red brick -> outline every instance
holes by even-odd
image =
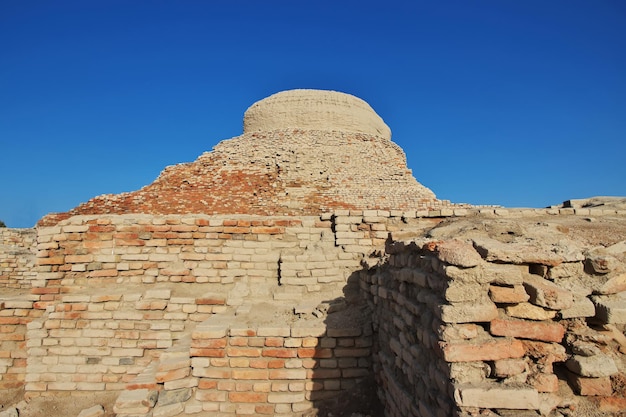
[[[225,303],[225,299],[215,298],[197,298],[194,302],[198,305],[224,305]]]
[[[598,409],[603,412],[608,413],[614,413],[623,412],[626,408],[626,398],[614,396],[608,397],[600,397],[597,399],[598,405]]]
[[[493,319],[490,324],[490,333],[496,336],[506,336],[550,342],[561,342],[565,333],[565,329],[561,324],[550,322],[542,322],[519,320],[515,320]]]
[[[226,347],[227,343],[226,337],[218,339],[193,339],[191,343],[191,347],[196,348],[222,348]]]
[[[232,369],[232,378],[240,380],[266,380],[268,377],[268,370],[248,369]]]
[[[280,337],[267,337],[266,339],[265,337],[265,341],[264,345],[268,347],[282,347],[284,343],[284,338]]]
[[[252,227],[250,231],[254,234],[269,234],[273,235],[278,234],[283,234],[284,232],[284,228],[278,227]]]
[[[193,357],[217,357],[221,358],[225,356],[225,350],[223,349],[198,348],[197,348],[190,348],[190,355]]]
[[[249,363],[249,367],[255,369],[263,369],[268,368],[268,363],[270,362],[266,359],[250,359]],[[284,364],[284,359],[283,362]]]
[[[333,355],[333,350],[329,348],[298,348],[298,358],[331,358]]]
[[[273,369],[284,368],[285,364],[285,359],[272,359],[267,362],[267,368]]]
[[[495,339],[483,343],[469,342],[453,343],[441,342],[440,345],[444,359],[448,362],[464,362],[487,361],[511,358],[518,358],[524,356],[525,352],[524,346],[519,340],[503,339]]]
[[[267,404],[269,405],[257,405],[255,408],[255,412],[256,414],[269,415],[274,415],[275,407],[275,405],[271,405]]]
[[[268,393],[254,392],[230,392],[228,396],[230,401],[233,402],[256,403],[261,403],[266,402]]]
[[[269,349],[264,349],[262,354],[264,357],[285,358],[292,358],[297,357],[297,353],[296,349],[282,348],[267,348]]]
[[[261,348],[239,347],[228,347],[227,350],[228,356],[233,357],[257,357],[261,356]]]
[[[576,392],[580,395],[587,396],[611,396],[613,392],[610,377],[590,378],[582,377],[571,372],[567,372],[568,378],[574,387]]]
[[[558,380],[557,376],[553,374],[546,374],[542,373],[530,377],[529,380],[530,384],[539,392],[555,392],[559,390]]]

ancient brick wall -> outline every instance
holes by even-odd
[[[34,271],[37,233],[35,229],[24,229],[0,228],[0,288],[30,288],[30,283],[35,275]]]
[[[619,334],[625,320],[621,264],[600,249],[556,246],[544,251],[477,237],[455,241],[423,237],[445,218],[444,227],[453,227],[465,217],[480,216],[491,226],[500,220],[541,214],[588,216],[592,211],[567,209],[525,210],[451,208],[428,211],[340,210],[318,216],[291,217],[174,215],[75,216],[51,227],[38,228],[37,266],[26,279],[31,290],[2,298],[0,313],[0,387],[25,387],[28,397],[63,392],[111,390],[121,392],[116,408],[119,415],[154,411],[161,416],[174,411],[297,415],[317,407],[375,375],[387,415],[452,415],[490,409],[537,410],[556,408],[557,388],[567,380],[579,396],[617,401],[624,396],[619,384],[624,378],[619,352]],[[357,310],[358,320],[340,315]],[[591,328],[586,322],[598,323],[601,328]]]
[[[387,417],[471,415],[476,412],[501,409],[515,410],[522,413],[530,409],[545,414],[560,407],[565,413],[578,406],[581,416],[588,413],[576,398],[559,396],[569,385],[576,395],[593,398],[592,408],[599,408],[608,413],[617,411],[626,403],[624,385],[626,370],[622,365],[625,342],[623,327],[626,322],[626,296],[622,270],[618,266],[613,274],[596,276],[597,285],[592,284],[585,290],[572,284],[581,280],[586,265],[592,264],[598,255],[580,248],[569,251],[525,249],[515,244],[501,244],[494,241],[475,239],[473,244],[457,240],[447,241],[420,239],[415,242],[388,242],[385,254],[378,265],[360,273],[362,290],[373,310],[375,348],[373,356],[374,368],[382,394]],[[625,252],[621,242],[615,250]]]

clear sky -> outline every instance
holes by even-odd
[[[622,0],[431,0],[383,1],[97,0],[0,0],[0,219],[10,227],[31,227],[45,213],[66,211],[96,195],[136,190],[152,182],[165,166],[194,160],[222,140],[241,135],[243,113],[252,103],[279,91],[296,88],[316,88],[348,92],[367,101],[392,129],[392,140],[402,147],[415,177],[442,199],[477,204],[498,204],[510,207],[546,207],[568,199],[605,195],[626,195],[626,2]]]

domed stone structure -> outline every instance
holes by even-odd
[[[303,89],[296,89],[277,93],[255,103],[244,114],[244,134],[249,133],[287,129],[324,130],[366,134],[391,139],[391,131],[385,123],[365,101],[351,95],[334,91]]]
[[[330,91],[294,90],[275,94],[252,105],[244,114],[244,135],[219,142],[212,151],[202,154],[196,161],[167,167],[153,183],[133,192],[98,196],[65,213],[49,215],[40,220],[39,225],[52,225],[63,219],[80,214],[118,214],[135,213],[158,214],[188,214],[315,215],[340,209],[363,210],[400,210],[433,209],[449,206],[449,202],[437,200],[433,192],[417,182],[407,167],[405,154],[392,140],[389,128],[367,103],[351,95]]]

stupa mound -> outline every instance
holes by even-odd
[[[244,134],[287,129],[321,130],[338,131],[348,133],[362,133],[391,139],[391,131],[381,118],[365,101],[348,94],[332,91],[297,89],[277,93],[255,103],[244,114]]]
[[[65,213],[48,215],[39,221],[39,225],[52,225],[73,215],[142,213],[149,214],[240,214],[263,215],[316,215],[338,209],[403,210],[430,209],[446,206],[449,202],[437,200],[433,192],[417,182],[407,167],[405,154],[399,146],[392,142],[389,128],[367,103],[351,95],[330,91],[294,90],[275,94],[252,105],[244,115],[244,135],[219,142],[212,151],[202,154],[196,161],[167,167],[154,182],[137,191],[115,195],[101,195]]]

